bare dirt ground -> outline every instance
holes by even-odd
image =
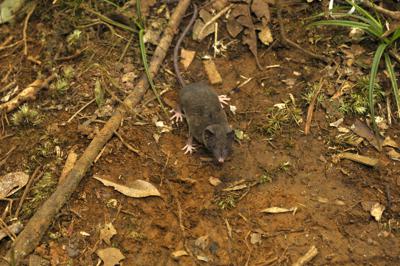
[[[287,36],[305,48],[334,59],[339,65],[331,67],[306,55],[299,50],[280,44],[278,23],[273,7],[271,27],[275,41],[271,48],[259,43],[259,58],[261,66],[280,66],[259,70],[249,49],[238,42],[229,46],[225,54],[214,59],[223,80],[222,85],[213,86],[219,94],[228,94],[237,110],[235,115],[229,112],[228,117],[233,128],[243,131],[246,137],[234,143],[234,154],[221,167],[209,160],[209,155],[203,148],[189,157],[180,150],[186,142],[187,124],[174,125],[171,132],[161,133],[153,121],[162,119],[162,112],[150,90],[137,110],[140,116],[129,115],[118,131],[125,141],[140,151],[139,155],[131,151],[115,136],[111,139],[74,194],[53,222],[35,253],[56,265],[99,265],[96,250],[113,246],[125,255],[122,265],[292,265],[314,245],[319,252],[309,265],[400,265],[399,213],[400,209],[400,165],[364,141],[356,147],[337,142],[338,130],[328,124],[338,119],[324,106],[318,105],[315,110],[310,135],[304,135],[304,123],[289,122],[273,135],[266,134],[265,129],[270,108],[293,97],[304,122],[308,109],[302,97],[309,87],[323,79],[335,91],[341,86],[338,82],[354,77],[349,74],[342,76],[331,70],[347,68],[338,46],[345,44],[352,46],[346,39],[347,31],[330,28],[304,29],[304,19],[321,10],[320,3],[308,4],[300,1],[290,5],[283,14]],[[86,148],[92,136],[108,117],[92,117],[98,107],[93,102],[68,123],[72,115],[93,98],[97,79],[122,100],[130,90],[120,79],[125,73],[132,72],[139,76],[143,71],[136,35],[121,62],[117,63],[130,37],[126,31],[115,29],[119,37],[106,29],[95,27],[82,27],[81,47],[87,47],[81,55],[69,60],[54,60],[55,56],[65,56],[71,54],[65,49],[66,36],[83,24],[81,11],[62,4],[53,6],[49,3],[50,9],[40,5],[29,21],[28,34],[29,54],[41,61],[40,65],[24,57],[22,44],[0,51],[0,79],[11,73],[0,84],[0,88],[13,81],[22,89],[41,75],[45,76],[71,65],[75,73],[63,93],[52,87],[42,92],[28,105],[41,113],[42,121],[34,126],[13,125],[10,114],[4,116],[0,138],[0,160],[10,149],[15,148],[5,164],[0,166],[0,175],[16,171],[24,171],[31,174],[37,166],[43,166],[43,176],[33,184],[22,209],[20,218],[24,223],[55,188],[68,152],[74,148],[78,155]],[[130,198],[92,178],[95,174],[126,186],[138,179],[150,182],[160,191],[162,197]],[[212,38],[197,42],[188,37],[182,46],[198,53],[184,76],[187,81],[207,80],[200,57],[212,53]],[[172,49],[155,81],[159,90],[170,88],[162,97],[171,108],[177,98],[178,84],[172,72]],[[386,161],[385,166],[373,168],[348,160],[334,161],[334,155],[349,150]],[[23,20],[14,24],[0,25],[0,44],[9,35],[17,42],[21,37]],[[111,221],[117,232],[108,244],[99,239],[100,228]],[[374,201],[386,206],[381,219],[378,223],[365,206]],[[268,207],[297,208],[290,212],[274,214],[260,212]],[[0,241],[0,255],[4,255],[12,242],[8,237]],[[393,124],[385,134],[398,141],[398,124]],[[349,128],[358,118],[354,115],[346,115],[343,126]],[[174,259],[171,253],[184,249],[189,255]],[[149,8],[149,16],[155,17],[159,4]],[[220,38],[230,38],[221,22]],[[212,177],[223,181],[215,187],[208,181]],[[21,191],[12,196],[15,206],[22,195]],[[372,46],[367,42],[359,44],[369,53]],[[0,201],[1,214],[9,202]],[[319,36],[317,46],[309,42]],[[252,78],[248,83],[238,88],[247,78]],[[110,105],[115,107],[118,103],[114,98]],[[149,45],[150,57],[154,46]],[[105,99],[112,99],[106,91]]]

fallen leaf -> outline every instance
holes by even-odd
[[[251,10],[256,16],[259,20],[263,20],[263,23],[268,23],[270,20],[270,12],[268,3],[264,0],[253,0],[252,4],[251,5]]]
[[[207,22],[211,20],[213,17],[207,10],[203,9],[201,9],[199,13],[200,18],[195,21],[192,32],[192,38],[195,40],[201,41],[202,40],[209,35],[215,32],[215,22],[210,24],[205,28],[203,30],[203,28]]]
[[[332,128],[333,127],[337,128],[343,123],[344,119],[345,118],[341,118],[336,121],[329,124]]]
[[[257,233],[251,233],[250,236],[250,243],[254,245],[255,244],[257,244],[261,242],[261,234]]]
[[[215,177],[210,177],[209,179],[209,183],[214,186],[217,186],[222,183],[221,180]]]
[[[309,262],[318,255],[318,250],[315,246],[311,246],[310,248],[305,255],[301,256],[297,261],[292,264],[292,266],[301,266],[309,264],[307,263]]]
[[[258,67],[261,68],[261,66],[259,62],[257,48],[257,38],[254,25],[252,19],[249,8],[248,4],[237,4],[232,10],[231,15],[233,20],[235,17],[237,22],[241,25],[246,28],[243,35],[242,40],[243,44],[247,45],[254,56]]]
[[[58,182],[59,182],[59,184],[63,183],[65,178],[69,173],[72,169],[77,159],[77,153],[76,155],[75,150],[73,147],[69,153],[66,160],[63,168]]]
[[[79,233],[83,236],[87,236],[86,237],[90,236],[90,234],[84,231],[80,231]]]
[[[232,113],[233,114],[235,115],[236,113],[237,107],[233,105],[229,105],[229,109]]]
[[[214,0],[212,3],[212,7],[218,11],[223,9],[224,7],[228,5],[228,0]]]
[[[195,51],[187,50],[182,48],[181,51],[181,63],[183,66],[185,70],[187,70],[189,66],[192,62],[194,58],[196,53]]]
[[[112,223],[106,223],[102,229],[100,229],[100,240],[103,240],[106,244],[111,245],[111,239],[115,234],[116,236],[117,232]]]
[[[326,198],[322,197],[319,197],[317,198],[318,202],[323,203],[327,203],[330,201]]]
[[[206,256],[198,255],[196,258],[201,261],[208,262],[209,260],[210,259]]]
[[[195,245],[201,249],[204,250],[206,249],[209,243],[209,239],[208,235],[207,235],[199,237],[195,241]]]
[[[164,21],[163,21],[159,20],[161,21],[153,21],[150,25],[150,27],[147,27],[144,35],[143,38],[144,43],[150,43],[154,45],[158,45],[163,28]]]
[[[297,211],[297,207],[288,208],[274,207],[271,207],[264,209],[259,212],[274,214],[290,212],[295,212]]]
[[[397,143],[397,142],[390,138],[392,137],[389,136],[385,138],[382,144],[382,146],[387,146],[399,149],[400,147]]]
[[[174,259],[176,259],[183,256],[188,256],[188,253],[184,250],[177,250],[179,251],[175,251],[171,254]]]
[[[229,187],[222,190],[224,191],[234,191],[241,190],[248,187],[247,186],[246,184],[241,184],[239,185],[235,185],[237,186]]]
[[[380,221],[384,210],[385,210],[385,206],[379,203],[375,203],[371,208],[370,213],[375,219],[378,223]]]
[[[227,22],[226,24],[228,33],[232,36],[230,37],[236,38],[242,31],[244,27],[233,18],[230,18]]]
[[[393,160],[398,161],[400,161],[400,153],[395,150],[392,148],[390,148],[390,149],[387,153],[389,157]]]
[[[123,194],[130,197],[137,198],[152,196],[160,196],[160,194],[158,190],[151,184],[145,181],[141,180],[135,180],[129,187],[115,183],[111,181],[106,180],[96,176],[92,176],[101,182],[106,186],[110,186],[114,187],[114,189]]]
[[[358,120],[356,120],[354,124],[350,127],[353,132],[361,137],[365,138],[373,147],[379,151],[381,151],[381,145],[383,140],[380,136],[378,140],[375,135],[371,129],[366,125],[360,121]]]
[[[104,263],[104,266],[114,266],[120,263],[121,260],[125,259],[125,257],[121,252],[120,250],[116,248],[111,247],[109,248],[101,249],[96,251],[96,253],[99,257]]]
[[[29,179],[29,175],[23,172],[12,172],[0,177],[0,198],[5,198],[12,195],[26,185]]]
[[[374,167],[378,165],[379,164],[379,160],[378,159],[360,155],[352,153],[345,152],[335,156],[334,161],[336,161],[336,159],[347,159],[360,163],[370,166]]]
[[[263,28],[262,29],[258,34],[258,36],[260,40],[263,44],[268,45],[272,43],[273,41],[273,37],[270,28],[267,26]]]

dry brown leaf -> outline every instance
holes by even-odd
[[[261,66],[258,59],[257,44],[257,38],[254,25],[252,19],[249,8],[248,4],[238,4],[233,9],[231,14],[232,18],[236,18],[237,22],[246,28],[244,32],[242,40],[243,44],[247,45],[254,56],[258,67],[261,68]]]
[[[273,37],[270,28],[267,26],[266,25],[258,34],[258,36],[260,40],[263,44],[268,45],[272,43],[273,41]]]
[[[309,262],[318,255],[318,250],[315,246],[311,246],[310,248],[305,255],[301,256],[297,261],[292,264],[292,266],[301,266],[309,264],[307,263]]]
[[[260,243],[261,241],[261,234],[257,233],[251,233],[250,236],[250,243],[254,245]]]
[[[400,161],[400,153],[395,150],[392,148],[390,148],[390,149],[387,153],[389,157],[393,160],[398,161]]]
[[[234,191],[241,190],[247,188],[247,185],[245,184],[241,184],[239,185],[235,185],[237,186],[229,187],[222,190],[224,191]]]
[[[274,207],[271,207],[264,209],[259,212],[274,214],[290,212],[295,212],[297,211],[297,207],[288,208]]]
[[[75,152],[75,151],[74,147],[69,153],[66,160],[59,179],[59,184],[63,183],[65,178],[69,173],[72,169],[76,161],[78,156],[77,155]]]
[[[160,194],[158,190],[151,184],[145,181],[141,180],[135,180],[129,187],[127,186],[121,185],[105,179],[95,176],[92,177],[102,182],[105,186],[110,186],[114,187],[114,189],[123,194],[127,196],[135,198],[139,198],[151,196],[160,196]]]
[[[358,120],[356,120],[354,124],[351,126],[351,130],[356,134],[363,138],[364,138],[375,148],[379,151],[381,151],[381,144],[383,140],[380,136],[378,140],[375,136],[375,135],[371,129],[366,125],[360,121]]]
[[[120,250],[116,248],[111,247],[109,248],[101,249],[96,251],[96,253],[99,257],[104,263],[104,266],[114,266],[121,263],[119,262],[124,259],[125,259],[125,257],[121,252]]]
[[[371,208],[370,213],[375,219],[378,223],[380,221],[384,210],[385,210],[385,206],[377,202]]]
[[[205,24],[213,18],[213,17],[207,10],[203,9],[202,8],[199,12],[199,16],[200,18],[195,21],[192,32],[192,38],[195,40],[201,41],[202,40],[209,35],[215,32],[215,22],[209,25],[202,31],[203,28]]]
[[[214,61],[210,60],[204,60],[203,63],[206,73],[211,84],[218,84],[222,83],[222,79],[220,74],[219,73],[215,64]]]
[[[222,183],[221,180],[215,177],[210,177],[209,179],[209,183],[213,186],[217,186]]]
[[[195,240],[195,245],[199,248],[203,250],[205,250],[207,247],[209,243],[209,239],[208,235],[205,235],[200,237]]]
[[[0,198],[5,198],[13,194],[19,190],[26,185],[29,179],[29,175],[28,175],[23,172],[12,172],[0,177]]]
[[[219,11],[221,10],[228,5],[228,0],[215,0],[212,2],[212,6],[215,10]]]
[[[226,24],[228,33],[232,36],[230,37],[236,38],[242,31],[244,27],[234,19],[232,19],[232,18],[228,20]]]
[[[270,21],[270,13],[269,6],[266,0],[253,0],[251,7],[252,12],[256,15],[259,20],[262,20],[264,25]]]
[[[103,240],[106,244],[111,245],[111,239],[115,234],[116,236],[117,232],[112,223],[111,222],[106,224],[105,224],[103,228],[101,229],[100,230],[100,240]]]
[[[390,138],[389,136],[385,138],[382,144],[382,146],[386,146],[395,148],[399,149],[400,147],[397,143],[397,142],[392,139],[391,140],[391,136]]]
[[[374,167],[378,165],[379,164],[379,160],[378,159],[360,155],[352,153],[346,152],[339,154],[335,157],[338,159],[347,159],[360,163],[370,166]]]
[[[188,256],[189,254],[184,250],[177,250],[179,251],[175,251],[171,254],[174,259],[176,259],[183,256]]]
[[[186,71],[192,62],[194,58],[196,53],[195,51],[187,50],[183,48],[181,50],[181,63]]]

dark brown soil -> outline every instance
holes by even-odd
[[[142,117],[129,116],[118,131],[124,140],[139,150],[140,156],[127,149],[116,136],[112,138],[77,190],[56,218],[35,253],[48,259],[55,265],[98,265],[97,249],[114,246],[125,255],[124,265],[291,265],[315,245],[319,253],[312,261],[311,265],[400,265],[399,213],[400,209],[400,165],[386,157],[385,152],[379,152],[366,142],[353,149],[361,154],[383,159],[389,164],[376,169],[346,160],[334,163],[331,156],[349,148],[334,143],[338,130],[328,125],[333,121],[326,109],[316,106],[310,135],[304,136],[304,121],[299,125],[292,122],[271,138],[261,130],[266,120],[268,109],[287,100],[293,95],[305,121],[307,110],[302,97],[308,87],[323,78],[335,89],[339,89],[337,73],[330,76],[325,64],[310,58],[300,51],[280,45],[278,25],[273,9],[272,30],[276,40],[271,49],[259,43],[259,59],[262,66],[281,65],[260,72],[251,53],[240,42],[229,47],[224,57],[214,59],[223,79],[222,85],[214,87],[219,94],[229,94],[238,113],[228,115],[233,128],[242,130],[250,138],[235,142],[233,155],[221,167],[210,161],[208,153],[201,148],[189,157],[182,152],[187,132],[187,125],[174,126],[172,132],[162,133],[157,143],[153,134],[160,134],[152,119],[162,119],[162,112],[156,101],[137,108]],[[108,31],[100,32],[95,26],[81,29],[84,36],[82,47],[89,47],[82,55],[74,59],[60,62],[54,60],[55,54],[75,24],[82,25],[80,21],[72,21],[72,8],[63,5],[47,8],[40,6],[29,22],[28,35],[29,53],[43,63],[38,65],[22,56],[23,45],[0,51],[0,79],[12,68],[9,77],[0,84],[0,88],[15,80],[22,89],[41,74],[45,76],[67,65],[73,66],[75,74],[67,91],[61,94],[54,89],[44,90],[29,106],[39,109],[44,119],[38,126],[14,126],[3,117],[3,135],[14,134],[0,141],[0,158],[13,147],[17,147],[4,166],[0,166],[0,175],[15,171],[32,172],[40,164],[52,181],[43,191],[44,198],[37,202],[33,191],[29,193],[21,217],[25,223],[44,199],[53,191],[68,153],[74,146],[80,155],[90,141],[80,126],[92,116],[97,107],[94,102],[69,123],[68,119],[94,97],[95,80],[99,80],[121,99],[129,93],[110,84],[107,75],[119,83],[124,70],[116,64],[130,36],[122,30],[116,30],[124,39],[119,38]],[[346,38],[347,31],[335,29],[305,29],[300,22],[320,9],[320,4],[316,3],[304,9],[304,4],[292,5],[288,12],[284,12],[287,35],[303,47],[336,59],[341,68],[344,63],[339,54],[334,53],[344,41],[332,36],[341,34]],[[137,199],[127,197],[93,179],[93,174],[98,174],[116,182],[127,185],[137,179],[147,180],[158,188],[162,196]],[[198,43],[187,38],[183,46],[198,53],[185,75],[185,79],[195,81],[207,78],[200,57],[212,53],[211,38]],[[172,108],[177,95],[178,83],[172,74],[172,51],[155,81],[159,89],[171,88],[163,97]],[[142,70],[136,37],[121,64],[125,67],[130,64],[139,77]],[[23,20],[11,25],[0,25],[0,44],[8,36],[13,36],[13,41],[21,40]],[[386,207],[379,223],[361,205],[367,201],[379,202]],[[99,241],[99,230],[111,221],[118,232],[108,245]],[[296,213],[267,214],[260,211],[268,207],[297,208]],[[0,241],[0,255],[4,255],[12,242],[8,238]],[[171,253],[183,249],[193,254],[173,260]],[[398,125],[393,124],[386,134],[398,141]],[[248,185],[243,189],[228,192],[223,190],[236,183]],[[204,250],[195,243],[201,236],[209,236]],[[317,46],[309,43],[309,36],[322,36]],[[223,182],[214,188],[209,182],[210,177],[218,178]],[[346,115],[344,124],[349,127],[357,117]],[[230,38],[221,22],[221,38]],[[251,81],[238,89],[237,84],[251,77]],[[286,79],[296,79],[293,86],[286,85]],[[7,202],[0,201],[0,213],[4,210]],[[93,122],[89,128],[101,127],[102,123]],[[143,103],[154,96],[149,91]],[[22,193],[11,196],[18,202]],[[62,155],[56,155],[56,147],[60,148]],[[63,46],[60,54],[69,54]],[[250,243],[259,236],[260,242]],[[210,262],[202,262],[200,258],[207,258]],[[154,17],[155,7],[149,13]],[[370,45],[362,43],[368,51]]]

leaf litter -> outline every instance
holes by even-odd
[[[119,249],[113,247],[109,247],[111,248],[100,249],[95,252],[104,263],[104,266],[114,266],[120,264],[121,261],[125,259],[125,257]]]
[[[140,180],[136,180],[129,186],[121,185],[108,180],[102,178],[98,176],[94,175],[93,178],[99,181],[105,185],[106,186],[111,186],[117,191],[129,197],[138,198],[153,196],[161,196],[160,192],[159,192],[155,186],[150,183],[146,181]]]

